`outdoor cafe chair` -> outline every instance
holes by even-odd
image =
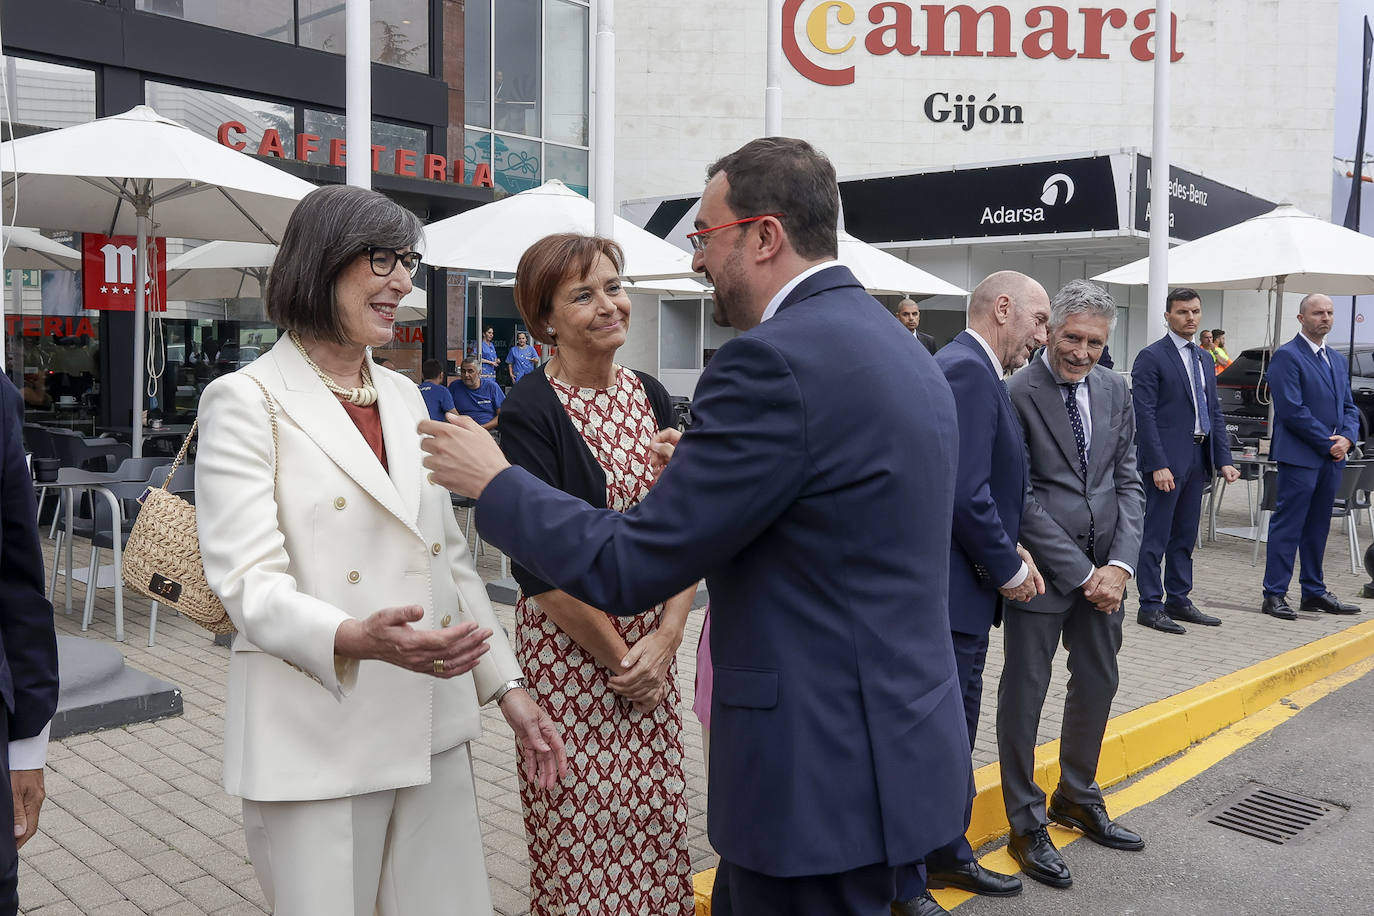
[[[93,618],[95,594],[100,587],[99,576],[101,551],[112,551],[117,531],[122,548],[126,543],[140,507],[139,500],[147,489],[163,486],[172,468],[165,458],[145,459],[155,462],[143,478],[110,483],[105,486],[119,499],[122,516],[117,527],[111,518],[108,505],[102,501],[96,504],[95,518],[89,535],[91,542],[90,558],[86,574],[87,590],[83,611],[82,630],[87,630]],[[169,491],[194,500],[194,465],[182,465],[168,487]],[[159,603],[153,600],[150,607],[148,646],[154,647]],[[120,597],[115,606],[120,608],[124,596],[121,570],[115,568],[112,585]],[[123,620],[116,620],[117,630],[123,631]]]

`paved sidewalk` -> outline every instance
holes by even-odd
[[[265,908],[243,845],[239,803],[219,787],[224,687],[228,650],[213,646],[207,633],[176,616],[162,615],[155,648],[147,648],[147,602],[133,597],[126,602],[126,655],[129,664],[177,684],[184,692],[184,716],[73,737],[52,744],[40,832],[23,851],[19,882],[24,912],[31,916],[143,914],[258,914]],[[1221,628],[1190,627],[1186,637],[1169,636],[1134,624],[1135,604],[1129,605],[1115,715],[1133,709],[1359,623],[1374,612],[1374,600],[1363,602],[1368,613],[1349,618],[1309,615],[1285,624],[1258,613],[1262,565],[1250,567],[1250,542],[1224,537],[1196,552],[1196,603],[1226,621]],[[527,856],[515,776],[513,742],[498,712],[485,711],[486,732],[473,748],[493,900],[500,916],[527,915]],[[698,870],[714,863],[705,835],[706,799],[699,730],[689,710],[701,615],[693,614],[678,658],[684,703],[692,860]],[[975,756],[978,766],[996,760],[992,723],[1001,664],[1000,633],[994,633],[985,679],[984,711]],[[1343,522],[1334,522],[1326,562],[1327,582],[1344,598],[1354,600],[1365,577],[1351,575]],[[1057,738],[1066,676],[1061,666],[1046,703],[1041,740]],[[101,592],[90,637],[113,643],[112,595]],[[1222,524],[1243,524],[1245,493],[1236,486],[1228,495]],[[84,589],[77,583],[73,616],[59,612],[58,630],[78,635]],[[497,575],[493,554],[478,563],[485,576]],[[513,607],[497,606],[504,624],[512,627]],[[84,568],[86,554],[78,549],[77,568]]]

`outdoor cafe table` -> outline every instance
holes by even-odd
[[[74,468],[65,467],[60,469],[56,480],[44,485],[70,491],[65,501],[65,519],[67,535],[65,539],[65,564],[67,574],[65,584],[65,613],[71,614],[72,608],[72,581],[74,506],[75,491],[83,490],[106,499],[110,506],[112,523],[117,536],[112,537],[112,561],[116,576],[120,575],[122,568],[122,549],[121,538],[117,535],[122,519],[122,510],[119,499],[104,485],[122,482],[116,474],[90,471]],[[115,588],[115,606],[116,640],[124,641],[122,588]],[[87,589],[96,587],[96,582],[87,582]],[[55,555],[54,564],[59,561]]]

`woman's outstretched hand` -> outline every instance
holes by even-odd
[[[546,790],[552,788],[567,772],[568,762],[562,738],[554,722],[525,689],[516,687],[507,691],[500,700],[499,707],[515,735],[527,782]]]

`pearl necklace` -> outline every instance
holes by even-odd
[[[307,364],[317,375],[329,391],[341,399],[360,407],[368,407],[376,403],[378,396],[377,391],[373,383],[367,359],[365,357],[361,367],[363,384],[357,387],[345,388],[337,383],[316,364],[306,350],[299,336],[295,331],[290,331],[289,337]]]

